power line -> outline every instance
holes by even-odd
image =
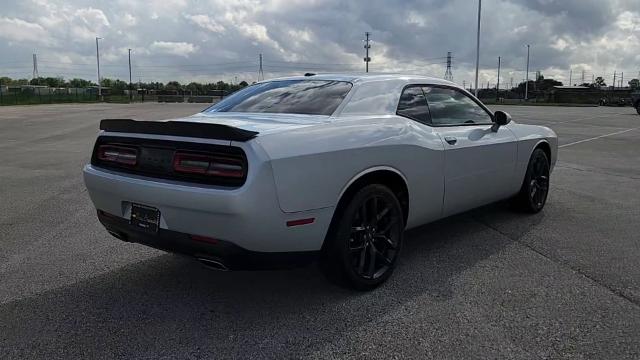
[[[369,49],[371,48],[370,41],[370,32],[365,32],[366,39],[365,40],[365,46],[364,44],[365,51],[366,51],[364,60],[365,64],[365,72],[369,73],[369,63],[371,60],[371,58],[369,56]]]
[[[37,55],[35,54],[33,54],[33,71],[32,78],[35,79],[39,78],[37,62]]]
[[[259,55],[259,66],[258,77],[258,81],[262,81],[264,80],[263,61],[263,56],[261,52]]]
[[[453,77],[451,69],[451,52],[448,52],[447,55],[447,61],[446,63],[447,65],[444,77],[445,80],[452,81],[453,83]]]

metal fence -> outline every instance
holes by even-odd
[[[195,95],[167,95],[145,94],[133,94],[131,97],[126,94],[106,94],[100,97],[94,93],[79,91],[64,93],[41,93],[22,91],[10,92],[0,92],[0,106],[17,105],[51,104],[64,103],[93,103],[97,102],[118,103],[141,102],[191,103],[214,103],[220,100],[223,96]]]
[[[83,92],[65,93],[44,93],[46,94],[30,92],[0,92],[0,105],[18,105],[41,104],[67,103],[78,102],[94,102],[98,101],[97,97],[93,94]]]

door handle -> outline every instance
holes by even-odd
[[[450,136],[445,136],[444,138],[447,143],[451,145],[455,145],[457,142],[457,138]]]

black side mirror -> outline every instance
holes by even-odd
[[[492,127],[492,131],[497,132],[500,126],[508,125],[511,121],[511,117],[508,113],[499,110],[494,113],[494,123]]]

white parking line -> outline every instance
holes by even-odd
[[[574,142],[571,143],[558,146],[558,148],[562,148],[574,145],[581,143],[587,142],[598,139],[611,136],[620,134],[628,132],[639,129],[640,127],[635,127],[637,128],[633,128],[620,131],[603,135]]]
[[[590,120],[599,118],[617,116],[627,114],[625,113],[618,113],[614,114],[607,114],[581,118],[577,119],[567,120],[554,123],[557,124],[562,124],[566,123],[577,122],[586,120]]]

